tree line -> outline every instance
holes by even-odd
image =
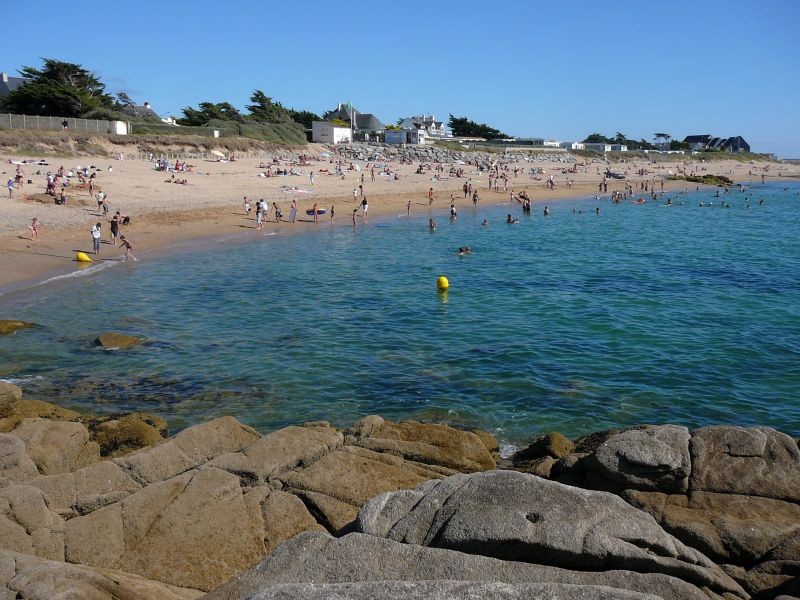
[[[639,140],[628,139],[624,133],[617,131],[614,137],[607,137],[599,133],[593,133],[587,136],[583,141],[585,143],[595,143],[618,144],[626,145],[629,150],[656,150],[656,145],[669,144],[669,150],[685,150],[689,149],[689,145],[684,142],[672,139],[671,135],[661,132],[654,132],[653,143],[649,142],[643,138]]]
[[[17,71],[27,82],[9,92],[6,97],[0,99],[0,110],[19,114],[111,120],[155,120],[147,115],[131,115],[125,110],[136,104],[125,91],[114,95],[107,92],[106,86],[97,76],[78,64],[43,58],[41,68],[24,66]],[[228,102],[202,102],[195,108],[190,106],[182,109],[183,116],[177,120],[178,124],[204,126],[214,121],[225,121],[276,124],[298,123],[310,128],[312,120],[320,120],[319,116],[310,111],[288,108],[269,97],[261,90],[255,90],[250,97],[251,104],[245,107],[248,112],[242,113]]]

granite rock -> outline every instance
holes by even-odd
[[[515,561],[533,562],[583,570],[604,570],[619,569],[676,576],[699,587],[706,587],[720,594],[727,593],[745,595],[742,589],[705,556],[666,533],[651,516],[631,506],[615,495],[570,487],[529,475],[510,471],[496,471],[469,475],[457,475],[438,482],[432,482],[410,492],[388,493],[374,498],[361,509],[356,525],[357,531],[406,543],[443,548]]]

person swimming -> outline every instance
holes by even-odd
[[[484,219],[482,223],[482,226],[488,226],[489,224],[489,223],[487,219]]]
[[[520,222],[516,219],[512,218],[512,217],[509,213],[507,216],[507,224],[516,224]]]

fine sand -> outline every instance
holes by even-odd
[[[172,173],[156,172],[152,162],[92,157],[45,159],[48,165],[23,164],[24,185],[9,199],[5,184],[17,167],[8,161],[32,160],[28,157],[4,156],[0,168],[3,185],[0,201],[0,291],[18,288],[35,281],[79,268],[74,259],[76,251],[92,252],[91,226],[101,221],[104,242],[110,241],[109,218],[118,210],[132,217],[132,223],[121,230],[133,243],[139,259],[189,240],[204,238],[246,239],[272,232],[288,234],[331,225],[329,214],[321,215],[317,226],[305,212],[315,204],[329,211],[335,205],[335,226],[352,227],[352,212],[362,200],[353,201],[353,192],[364,174],[364,194],[369,200],[369,220],[406,214],[409,200],[412,214],[447,219],[452,195],[457,209],[473,206],[461,190],[465,182],[471,182],[480,197],[478,208],[511,202],[509,197],[526,189],[533,202],[533,211],[541,211],[547,203],[562,199],[595,197],[607,163],[579,157],[577,173],[563,173],[570,165],[555,161],[518,162],[521,172],[515,177],[510,163],[508,191],[489,191],[488,176],[470,165],[458,165],[466,171],[462,178],[448,177],[449,164],[445,165],[444,180],[433,180],[433,169],[416,175],[419,164],[389,163],[390,171],[399,173],[399,180],[376,172],[373,183],[369,163],[354,161],[361,170],[345,171],[344,178],[321,171],[335,172],[334,159],[320,156],[326,149],[312,144],[307,151],[313,158],[308,166],[294,166],[282,160],[276,167],[293,169],[301,175],[262,177],[258,159],[241,159],[234,162],[188,161],[196,166],[193,173],[175,173],[176,178],[188,180],[188,186],[169,182]],[[736,182],[770,180],[800,176],[800,166],[762,162],[751,164],[726,159],[709,163],[687,162],[685,173],[726,175]],[[104,217],[87,189],[70,186],[66,206],[55,205],[52,198],[44,195],[47,170],[55,172],[63,165],[66,170],[88,165],[98,168],[94,193],[105,191],[110,203],[108,217]],[[649,197],[649,192],[639,192],[639,182],[648,181],[658,193],[663,179],[685,166],[682,158],[653,165],[642,159],[609,165],[612,171],[626,175],[626,180],[608,179],[608,191],[600,194],[602,203],[608,204],[612,191],[623,191],[626,181],[634,186],[635,196]],[[269,201],[270,211],[262,233],[255,229],[255,201],[261,199]],[[292,198],[298,202],[297,223],[275,223],[272,202],[276,202],[288,220]],[[99,260],[119,259],[125,252],[103,242]],[[664,181],[664,191],[695,189],[697,185],[680,181]],[[38,239],[32,242],[28,225],[35,216],[41,224]],[[246,215],[242,197],[248,196],[253,211]],[[529,176],[531,167],[543,168],[544,174]],[[554,177],[556,189],[546,188],[550,174]],[[434,189],[434,203],[429,207],[428,188]],[[308,174],[313,170],[316,176],[312,186]],[[644,176],[636,174],[642,167],[648,171]],[[575,183],[567,187],[567,177]],[[513,203],[515,215],[520,205]]]

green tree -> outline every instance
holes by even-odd
[[[0,100],[2,110],[15,113],[34,115],[74,117],[82,117],[94,111],[115,109],[115,99],[105,91],[105,86],[98,77],[78,64],[64,62],[52,59],[42,59],[44,65],[39,69],[29,66],[25,66],[17,72],[29,81],[12,91],[4,98]]]
[[[251,120],[263,123],[287,123],[293,121],[290,112],[279,102],[273,102],[272,98],[266,96],[264,92],[260,90],[255,90],[249,99],[253,104],[245,106],[250,113],[248,117]]]
[[[625,135],[626,134],[620,133],[622,132],[617,131],[613,141],[618,144],[626,144],[628,141]]]
[[[689,150],[691,146],[687,143],[682,141],[672,139],[670,142],[670,150]]]
[[[196,110],[190,106],[182,109],[184,116],[177,121],[180,125],[203,126],[213,120],[232,121],[240,123],[244,122],[244,118],[239,111],[228,102],[215,103],[207,102],[201,102]]]
[[[606,137],[599,133],[592,133],[582,142],[587,143],[611,143],[612,141],[611,139]]]
[[[509,136],[495,128],[493,128],[484,123],[479,124],[465,117],[454,117],[451,113],[449,116],[448,126],[455,137],[481,137],[488,140],[509,138]]]
[[[303,126],[311,129],[313,121],[322,121],[321,117],[315,113],[306,110],[298,111],[289,108],[289,113],[292,120],[303,125]]]
[[[123,108],[133,106],[135,106],[135,103],[126,92],[120,92],[116,94],[116,103],[119,107]]]

